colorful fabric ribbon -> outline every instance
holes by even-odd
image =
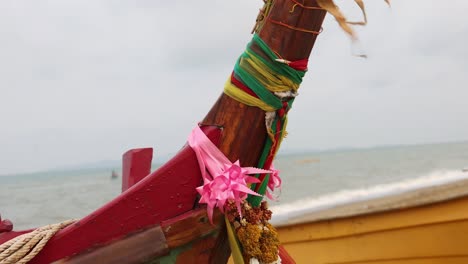
[[[271,200],[278,200],[273,196],[273,192],[276,188],[281,189],[282,180],[281,179],[279,176],[279,171],[275,169],[273,165],[271,165],[270,169],[272,172],[269,177],[267,186],[268,188],[266,191],[266,196]]]
[[[274,171],[255,168],[253,167],[241,167],[239,161],[232,163],[207,137],[197,125],[192,131],[188,139],[189,146],[193,149],[196,154],[204,184],[196,189],[201,196],[199,203],[203,203],[207,204],[208,216],[212,224],[213,212],[215,207],[218,207],[223,213],[226,200],[234,200],[240,215],[241,211],[240,203],[247,198],[249,194],[257,196],[262,196],[248,188],[248,184],[261,182],[256,178],[247,174],[264,174],[269,173],[274,174]]]
[[[270,170],[273,160],[282,140],[286,136],[287,113],[294,101],[298,89],[307,70],[308,59],[303,59],[294,61],[290,61],[282,58],[263,41],[259,35],[255,34],[252,40],[247,46],[246,50],[237,61],[232,74],[225,86],[224,93],[235,100],[247,105],[258,107],[267,112],[265,118],[267,136],[257,167]],[[253,183],[250,188],[263,196],[250,196],[247,201],[255,207],[260,205],[264,195],[271,199],[273,197],[270,191],[275,188],[278,188],[281,182],[277,174],[275,176],[262,174],[257,176],[261,183]]]

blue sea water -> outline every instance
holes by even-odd
[[[342,150],[307,153],[300,153],[278,156],[275,163],[276,168],[280,170],[283,183],[281,192],[277,192],[279,201],[272,202],[273,208],[289,204],[303,204],[307,203],[325,205],[339,200],[343,201],[355,199],[367,195],[376,196],[406,188],[459,179],[468,177],[461,169],[468,167],[468,142],[447,143],[406,146],[380,147],[375,148]],[[17,175],[0,176],[0,213],[2,217],[12,220],[16,230],[40,226],[73,218],[80,218],[90,213],[120,194],[121,184],[120,179],[114,180],[110,179],[111,171],[119,168],[102,168],[100,169],[85,169],[69,171],[54,171]]]

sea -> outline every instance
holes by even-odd
[[[276,200],[269,203],[274,211],[302,209],[303,207],[324,208],[333,204],[353,201],[392,194],[416,188],[468,178],[468,173],[463,171],[468,169],[468,142],[458,142],[402,146],[392,146],[358,149],[347,149],[281,154],[276,158],[275,167],[280,170],[282,181],[282,189],[275,192]],[[105,168],[88,168],[58,171],[58,170],[24,174],[0,176],[0,214],[3,219],[10,219],[14,224],[14,230],[20,230],[60,222],[67,219],[77,219],[91,213],[121,193],[121,179],[111,179],[112,170],[121,171],[118,167],[107,167]]]

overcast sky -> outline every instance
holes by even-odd
[[[154,147],[156,156],[176,152],[183,144],[190,131],[204,116],[219,95],[237,57],[251,38],[250,31],[262,0],[141,1],[51,0],[3,0],[0,4],[0,174],[35,171],[102,160],[118,160],[123,152],[131,148]],[[339,29],[333,18],[328,17],[311,56],[309,69],[290,115],[289,136],[282,146],[284,150],[321,149],[468,140],[468,25],[466,17],[468,2],[463,0],[440,1],[430,0],[394,0],[391,10],[381,0],[367,0],[369,25],[359,30],[360,41],[369,58],[365,60],[352,56],[349,38]],[[348,12],[351,18],[359,18],[357,8],[343,1],[342,9]]]

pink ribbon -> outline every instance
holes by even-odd
[[[214,208],[218,207],[223,213],[225,204],[227,200],[233,200],[241,216],[241,210],[240,206],[241,202],[247,198],[248,194],[259,196],[261,195],[251,190],[247,185],[250,183],[259,183],[260,181],[256,178],[247,174],[257,174],[274,173],[274,171],[260,169],[252,167],[241,167],[239,161],[232,163],[205,135],[197,125],[192,131],[188,139],[188,143],[196,154],[204,183],[197,190],[201,196],[199,203],[206,203],[209,219],[212,224],[212,220]]]
[[[273,196],[273,192],[275,188],[277,188],[281,189],[282,180],[281,179],[279,176],[279,171],[274,168],[273,163],[270,168],[271,173],[269,179],[267,186],[269,190],[266,191],[266,196],[271,200],[278,200]]]

